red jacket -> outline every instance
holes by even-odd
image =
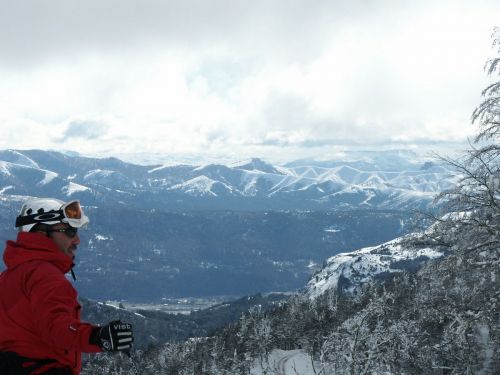
[[[7,270],[0,274],[0,351],[13,351],[24,357],[39,359],[54,359],[58,362],[43,367],[69,367],[75,375],[80,374],[81,364],[81,352],[100,352],[101,348],[89,344],[89,337],[94,326],[80,321],[81,307],[77,300],[77,292],[64,275],[72,268],[72,260],[59,250],[54,242],[43,234],[20,232],[16,242],[8,241],[3,257]]]

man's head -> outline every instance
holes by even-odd
[[[85,215],[78,201],[71,201],[66,203],[57,199],[47,198],[32,198],[23,205],[20,213],[16,220],[16,225],[20,231],[29,232],[36,232],[43,233],[53,240],[61,251],[73,259],[75,255],[76,246],[81,242],[76,230],[88,224],[89,220]]]
[[[80,242],[79,236],[77,232],[77,228],[73,228],[67,224],[59,223],[54,225],[38,224],[33,227],[30,232],[35,232],[42,233],[53,240],[56,244],[60,251],[65,254],[73,260],[75,258],[75,254],[77,246]]]

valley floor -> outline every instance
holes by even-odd
[[[160,311],[172,314],[189,314],[193,311],[197,311],[209,308],[227,301],[231,301],[237,298],[233,296],[213,296],[215,297],[194,298],[196,297],[174,298],[163,299],[161,302],[155,303],[147,303],[127,301],[106,301],[106,305],[117,307],[121,306],[130,311],[145,310]]]

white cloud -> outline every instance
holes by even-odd
[[[89,1],[77,3],[60,0],[44,4],[32,1],[9,2],[0,0],[0,148],[65,148],[93,155],[148,153],[277,157],[281,155],[291,158],[328,152],[334,147],[395,145],[462,141],[471,133],[470,114],[479,101],[479,94],[486,82],[482,67],[487,57],[493,53],[489,37],[494,26],[500,25],[498,1],[387,1],[278,1],[274,2],[214,1]]]

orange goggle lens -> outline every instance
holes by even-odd
[[[64,209],[64,213],[66,218],[71,219],[81,219],[82,215],[82,210],[80,205],[79,202],[74,202],[63,208]]]

